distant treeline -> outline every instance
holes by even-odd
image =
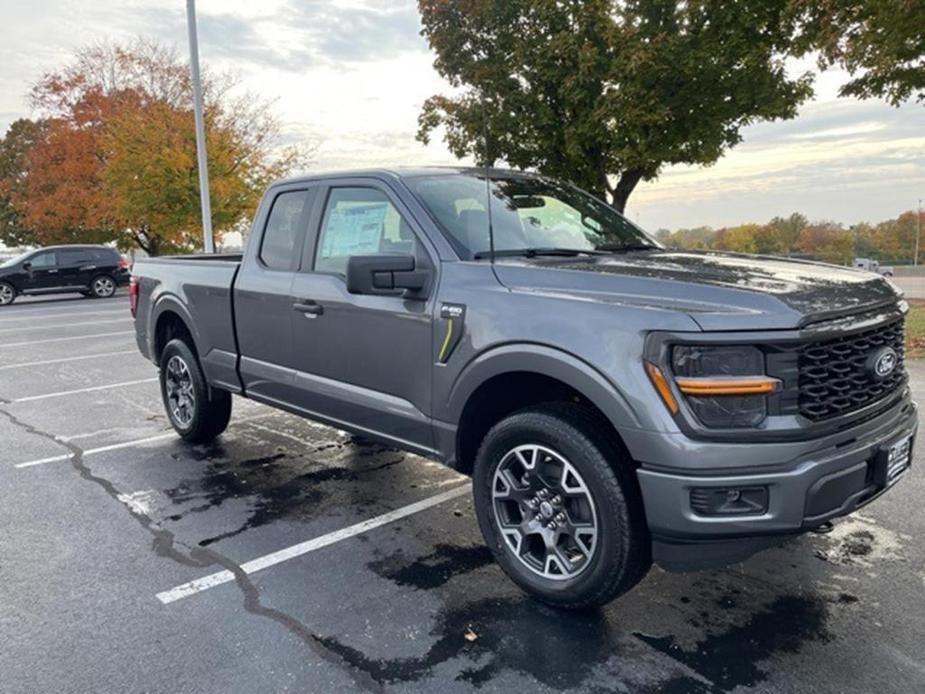
[[[885,264],[912,264],[915,253],[917,226],[917,212],[908,210],[896,218],[875,224],[861,223],[847,227],[838,223],[827,221],[810,222],[803,214],[794,213],[787,217],[776,217],[765,224],[750,223],[732,227],[715,229],[708,226],[675,230],[661,229],[655,234],[659,241],[669,247],[682,249],[717,250],[776,255],[808,257],[836,264],[848,264],[856,257],[874,258]],[[925,239],[922,239],[922,246],[919,250],[919,263],[925,261]],[[925,227],[925,214],[921,221]]]

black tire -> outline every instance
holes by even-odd
[[[160,385],[162,398],[168,418],[176,432],[185,440],[191,443],[207,443],[219,436],[228,426],[232,409],[232,398],[230,392],[208,387],[195,354],[183,339],[173,339],[164,348],[160,361]],[[182,395],[173,380],[182,381],[183,389]],[[177,373],[188,375],[188,385],[186,378],[174,379]]]
[[[14,286],[6,282],[0,282],[0,306],[4,306],[12,304],[15,300],[17,296],[17,292]]]
[[[116,280],[110,276],[105,274],[101,274],[94,277],[91,281],[89,287],[89,296],[96,298],[110,298],[115,294],[118,287]]]
[[[497,562],[515,583],[539,600],[559,608],[584,609],[604,605],[632,588],[645,576],[651,565],[651,543],[640,494],[630,460],[620,446],[604,433],[608,424],[586,409],[570,403],[553,403],[512,414],[492,428],[484,439],[476,457],[473,478],[475,506],[481,531]],[[561,477],[571,481],[558,491],[551,487],[562,513],[554,517],[544,516],[549,507],[532,510],[524,504],[535,504],[550,478],[528,472],[519,478],[511,466],[502,470],[513,475],[507,478],[525,486],[521,490],[495,478],[499,465],[517,466],[514,450],[526,451],[537,445],[539,466],[551,474],[561,469]],[[553,554],[552,565],[547,555],[544,571],[531,564],[536,556],[528,551],[525,559],[519,558],[512,543],[521,549],[527,541],[522,533],[501,530],[501,515],[515,515],[505,519],[507,529],[523,520],[535,529],[537,520],[547,533],[551,524],[556,547],[561,540],[572,545],[561,553],[549,552],[547,543],[531,533],[527,547],[539,547],[538,554]],[[594,542],[585,536],[580,546],[570,540],[566,527],[581,535],[574,525],[582,514],[587,523],[592,517],[597,526]],[[518,501],[494,499],[493,487],[499,487],[502,494],[518,495]],[[564,566],[559,559],[568,559],[569,569],[552,578],[547,575]],[[579,477],[566,478],[568,465]],[[555,531],[555,519],[564,518],[559,528]],[[584,491],[574,492],[580,485]]]

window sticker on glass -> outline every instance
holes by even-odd
[[[336,208],[331,211],[327,229],[336,232],[325,234],[322,255],[326,257],[338,257],[362,254],[374,254],[378,252],[385,218],[388,208],[388,203],[381,203]]]

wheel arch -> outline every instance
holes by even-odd
[[[620,432],[621,427],[638,427],[638,418],[629,402],[620,389],[590,364],[564,351],[540,345],[529,344],[498,347],[474,359],[457,378],[448,399],[445,421],[455,422],[456,426],[450,441],[441,441],[443,449],[450,448],[449,462],[459,471],[470,473],[480,441],[493,424],[511,412],[531,405],[555,401],[571,401],[580,403],[598,414],[617,443],[625,449]]]
[[[160,297],[152,311],[150,336],[152,361],[159,363],[162,352],[168,342],[175,337],[184,336],[189,337],[190,346],[197,358],[201,358],[200,341],[195,328],[195,323],[184,305],[179,300],[169,295]]]

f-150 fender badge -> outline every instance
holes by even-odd
[[[458,304],[445,303],[441,305],[440,315],[443,331],[438,353],[438,363],[446,364],[462,337],[464,329],[466,306]]]

